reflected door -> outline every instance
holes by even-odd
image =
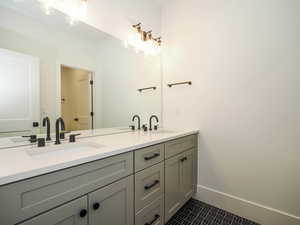
[[[39,108],[39,59],[28,55],[22,54],[4,49],[0,49],[0,127],[0,136],[22,135],[23,134],[31,133],[37,124],[34,125],[34,122],[39,122],[40,109]]]
[[[76,88],[77,90],[75,94],[76,104],[76,110],[75,114],[76,116],[75,121],[75,125],[77,130],[84,130],[91,129],[91,102],[90,98],[91,88],[90,82],[91,78],[89,73],[87,76],[81,78],[76,80]]]

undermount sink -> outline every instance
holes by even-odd
[[[70,152],[71,153],[81,152],[85,151],[94,150],[105,147],[104,145],[99,144],[92,142],[82,142],[80,143],[69,143],[57,145],[47,146],[48,147],[43,147],[37,148],[39,147],[32,148],[27,150],[27,153],[32,156],[40,155],[45,154],[49,154],[66,153]]]

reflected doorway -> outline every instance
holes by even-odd
[[[62,65],[61,68],[61,115],[65,122],[66,127],[66,131],[70,131],[83,130],[93,129],[93,72],[85,70],[66,66]]]

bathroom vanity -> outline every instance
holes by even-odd
[[[46,147],[46,150],[35,147],[22,147],[0,151],[0,203],[1,209],[0,213],[1,225],[89,225],[103,224],[108,225],[152,225],[165,224],[185,202],[189,200],[196,191],[197,175],[197,137],[198,131],[174,132],[145,132],[136,131],[127,133],[81,139],[77,142],[72,144],[61,144],[59,149],[55,146]],[[11,158],[11,163],[4,163]]]

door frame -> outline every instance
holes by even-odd
[[[94,87],[95,82],[96,74],[95,70],[87,67],[83,65],[75,65],[67,63],[59,62],[57,62],[56,71],[56,100],[55,98],[56,104],[56,118],[62,117],[61,116],[61,67],[63,66],[81,70],[85,70],[90,72],[91,74],[91,80],[93,80],[93,85],[90,90],[91,90],[90,97],[91,103],[90,112],[93,112],[93,116],[91,116],[91,129],[94,129],[95,125],[95,120],[96,122],[95,115],[95,96],[94,98],[95,92],[95,85]]]

